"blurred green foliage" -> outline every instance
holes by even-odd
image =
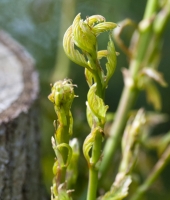
[[[108,21],[118,22],[126,18],[130,18],[137,22],[142,19],[143,14],[146,2],[146,0],[128,0],[124,1],[116,0],[99,0],[44,0],[0,0],[0,28],[5,30],[8,32],[26,48],[34,58],[36,62],[36,68],[39,73],[40,81],[40,93],[39,97],[40,103],[40,116],[38,116],[41,122],[42,140],[42,167],[44,182],[48,191],[51,185],[52,176],[52,167],[54,160],[54,154],[51,145],[51,137],[54,132],[53,121],[56,117],[52,106],[48,100],[47,97],[50,92],[50,84],[54,70],[58,57],[59,52],[63,52],[61,36],[71,23],[77,13],[81,13],[82,18],[92,15],[97,14],[103,15]],[[68,61],[66,66],[62,66],[61,62],[59,66],[56,67],[60,68],[56,77],[60,78],[60,71],[61,73],[61,79],[65,75],[73,80],[73,83],[79,85],[75,92],[80,98],[76,98],[73,104],[74,130],[74,137],[79,137],[81,147],[84,139],[89,131],[86,120],[85,111],[85,105],[87,90],[87,86],[82,69],[75,64]],[[123,53],[117,48],[116,50],[120,53],[116,70],[114,75],[107,90],[106,97],[106,102],[109,106],[109,111],[114,112],[118,104],[123,85],[123,80],[121,70],[122,67],[127,67],[128,63]],[[170,42],[169,38],[170,32],[170,23],[164,35],[164,40],[167,41],[163,44],[162,59],[159,69],[164,75],[165,79],[170,86],[170,61],[169,57],[170,47]],[[159,186],[155,185],[148,193],[148,199],[170,199],[161,192],[168,191],[169,186],[167,173],[170,176],[167,168],[163,173],[162,178],[165,180],[163,184],[158,181]],[[163,104],[162,112],[170,114],[170,87],[168,88],[160,88]],[[79,163],[80,167],[80,174],[78,180],[78,184],[75,189],[78,189],[81,194],[84,183],[88,176],[84,172],[85,161],[82,156]],[[141,93],[135,106],[135,108],[144,107],[150,110],[154,109],[151,106],[146,104],[145,94]],[[170,128],[170,120],[168,122],[153,130],[155,134],[167,132]],[[107,41],[105,35],[100,40],[99,48],[102,49],[106,47]],[[124,41],[129,41],[131,34],[131,30],[127,29],[123,35]],[[71,20],[69,13],[72,9],[75,13]],[[68,59],[65,55],[61,53],[63,62]],[[64,75],[61,71],[66,67],[68,67]],[[151,157],[151,163],[153,158]],[[155,189],[158,191],[155,193]]]

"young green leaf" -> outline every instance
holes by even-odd
[[[93,78],[93,74],[86,68],[85,70],[85,74],[86,80],[90,88],[92,86],[94,77]]]
[[[112,40],[111,36],[109,36],[109,40],[107,50],[107,59],[108,63],[107,61],[106,66],[107,71],[105,83],[107,85],[105,85],[107,88],[108,82],[112,76],[115,70],[116,65],[117,63],[116,52],[114,46],[113,40]]]
[[[92,30],[97,37],[100,33],[105,32],[111,30],[112,30],[117,27],[117,24],[116,24],[112,22],[102,22],[104,23],[100,23],[96,25],[92,28]]]
[[[106,50],[101,50],[97,52],[97,59],[99,60],[103,58],[103,57],[107,57],[108,53],[108,51]]]
[[[87,67],[88,69],[88,65],[87,63],[84,55],[79,52],[79,51],[75,49],[74,38],[73,40],[72,26],[70,26],[65,33],[63,39],[63,47],[66,54],[70,59],[71,60],[77,64],[83,67]]]
[[[95,125],[101,124],[100,123],[98,117],[96,116],[95,115],[90,108],[88,102],[86,102],[87,109],[86,110],[86,114],[88,123],[91,128]]]
[[[74,42],[76,45],[77,46],[84,51],[90,53],[90,54],[94,54],[96,51],[96,38],[92,31],[91,30],[87,23],[85,23],[81,18],[79,13],[75,18],[72,25],[73,34],[74,38]]]
[[[96,89],[97,85],[96,83],[92,85],[88,93],[87,97],[89,106],[92,111],[97,118],[99,118],[104,124],[107,108],[108,110],[108,106],[104,104],[103,98],[102,100],[99,96],[96,95]]]
[[[94,119],[93,121],[94,115],[91,110],[88,104],[88,102],[86,102],[86,107],[87,105],[86,112],[87,120],[90,127],[91,129],[92,127],[93,123]]]
[[[96,128],[92,129],[91,133],[87,136],[84,142],[83,147],[83,152],[88,164],[91,165],[89,164],[94,164],[96,163],[91,163],[90,158],[90,154],[89,156],[90,151],[93,146],[95,139],[95,138],[97,134],[101,134],[102,130],[101,127],[94,127]]]

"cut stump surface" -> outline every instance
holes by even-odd
[[[41,199],[40,184],[40,169],[39,160],[40,156],[39,151],[39,143],[38,112],[36,104],[38,89],[38,76],[34,69],[34,62],[30,55],[26,51],[26,50],[7,34],[0,30],[0,200],[37,200]]]

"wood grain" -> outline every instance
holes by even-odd
[[[26,51],[26,50],[7,34],[0,30],[0,200],[38,200],[43,199],[42,194],[40,172],[40,149],[39,145],[40,141],[40,134],[38,122],[39,116],[37,107],[38,85],[38,76],[34,68],[34,62],[30,55]]]

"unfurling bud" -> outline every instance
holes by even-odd
[[[64,79],[63,81],[58,81],[53,85],[51,89],[51,93],[48,97],[49,100],[53,103],[54,103],[56,111],[62,107],[66,110],[70,110],[73,100],[75,96],[73,87],[76,86],[72,84],[71,80]]]
[[[68,28],[64,36],[63,41],[63,45],[66,55],[74,62],[86,68],[91,68],[87,60],[89,54],[93,59],[98,57],[97,56],[97,36],[101,33],[107,31],[112,30],[118,26],[114,23],[110,22],[105,22],[105,18],[103,16],[99,15],[94,15],[86,18],[86,20],[82,20],[81,17],[80,12],[75,18],[72,25]],[[76,45],[81,51],[80,51],[76,49],[75,48]]]
[[[93,54],[95,51],[96,53],[96,45],[97,41],[95,36],[89,25],[82,20],[80,16],[80,14],[78,14],[75,18],[72,25],[74,40],[75,45],[77,46],[84,51],[88,53]]]

